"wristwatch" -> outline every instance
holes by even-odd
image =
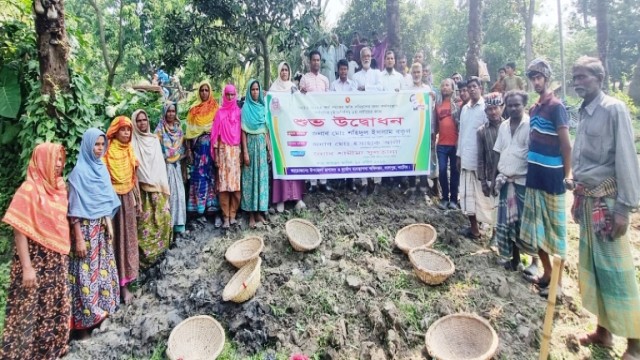
[[[565,178],[563,181],[564,185],[567,190],[573,191],[575,188],[575,183],[573,179]]]

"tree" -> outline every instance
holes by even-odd
[[[386,20],[387,34],[388,48],[397,51],[402,48],[401,44],[400,31],[400,17],[399,0],[386,0]]]
[[[108,97],[114,82],[116,70],[123,56],[125,43],[123,33],[124,11],[124,0],[118,1],[118,18],[119,18],[117,34],[117,49],[115,59],[112,61],[109,54],[108,45],[105,36],[105,25],[102,13],[104,12],[97,4],[96,0],[87,0],[95,11],[98,28],[100,39],[100,43],[104,65],[108,72],[106,86],[104,93],[104,98]]]
[[[479,75],[478,62],[480,58],[483,37],[482,30],[482,0],[469,0],[469,15],[468,30],[467,34],[468,38],[468,45],[465,64],[467,76],[475,76]]]
[[[636,105],[640,106],[640,56],[635,66],[631,83],[629,87],[629,95],[633,100]]]
[[[608,92],[609,86],[608,77],[609,79],[608,60],[607,62],[609,41],[608,28],[608,11],[609,1],[601,0],[596,0],[597,2],[596,16],[597,28],[597,37],[598,55],[605,69],[605,75],[602,84],[604,90]]]
[[[524,40],[525,54],[525,64],[529,64],[533,59],[533,21],[535,13],[535,0],[520,0],[520,9],[521,15],[523,19],[525,27],[525,36]]]
[[[35,27],[37,36],[36,40],[37,44],[40,69],[40,77],[42,85],[41,90],[42,94],[48,94],[51,99],[55,99],[56,91],[68,92],[70,88],[70,81],[68,65],[68,52],[69,46],[65,26],[64,0],[50,1],[34,0]],[[50,115],[55,116],[55,108],[49,108]]]

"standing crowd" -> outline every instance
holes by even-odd
[[[476,76],[464,81],[458,73],[442,81],[437,92],[431,88],[432,77],[419,52],[409,67],[402,55],[398,72],[395,53],[384,46],[384,40],[375,39],[373,51],[359,37],[354,42],[358,57],[342,44],[335,68],[323,64],[323,52],[335,57],[336,47],[311,51],[308,57],[310,71],[294,82],[287,62],[280,63],[277,77],[268,90],[273,92],[380,91],[419,90],[433,96],[431,176],[384,179],[387,185],[408,188],[441,196],[439,209],[461,211],[468,217],[470,226],[462,233],[473,239],[481,238],[480,223],[492,226],[502,265],[508,270],[522,272],[547,297],[551,273],[550,255],[567,256],[566,190],[574,191],[573,218],[580,226],[579,282],[583,306],[598,317],[597,331],[579,338],[582,345],[612,346],[612,333],[629,338],[624,360],[640,359],[640,297],[628,236],[629,214],[640,204],[640,173],[629,113],[624,104],[600,91],[605,69],[598,59],[583,57],[573,66],[573,84],[583,100],[575,143],[572,151],[566,109],[549,88],[551,69],[545,60],[533,60],[525,73],[540,97],[527,114],[528,98],[522,79],[514,75],[515,65],[510,63],[489,94],[483,95],[484,82]],[[62,176],[66,152],[61,145],[46,142],[34,148],[25,179],[2,220],[14,228],[16,251],[12,266],[1,359],[57,359],[65,354],[71,329],[82,339],[123,303],[133,301],[128,285],[137,279],[140,270],[152,266],[184,230],[188,212],[195,217],[214,216],[216,227],[228,228],[239,223],[238,209],[248,213],[250,228],[266,222],[265,213],[272,203],[278,212],[284,211],[286,202],[294,202],[296,210],[304,208],[305,181],[270,180],[271,145],[266,120],[263,87],[257,79],[248,81],[244,103],[240,108],[235,85],[224,86],[221,106],[214,98],[210,83],[199,83],[197,100],[188,111],[185,132],[174,103],[165,104],[159,124],[153,132],[144,109],[114,119],[106,132],[93,128],[85,132],[76,164],[65,185]],[[347,180],[346,189],[374,194],[380,191],[381,178]],[[310,180],[308,192],[333,191],[332,185],[325,180]],[[532,255],[532,265],[523,270],[521,253]],[[382,72],[372,65],[377,62],[384,65]]]

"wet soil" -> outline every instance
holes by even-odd
[[[68,359],[114,359],[149,358],[155,350],[165,344],[172,328],[188,316],[207,314],[217,318],[227,331],[227,340],[234,344],[235,358],[242,359],[258,354],[262,358],[278,358],[296,353],[322,359],[428,359],[424,342],[425,332],[434,321],[443,316],[458,312],[472,312],[488,320],[498,333],[500,344],[497,359],[537,359],[546,302],[519,272],[508,272],[496,264],[497,256],[488,246],[489,234],[479,241],[473,241],[458,235],[457,231],[467,226],[467,219],[457,210],[441,211],[425,196],[408,194],[398,189],[385,189],[374,197],[340,191],[333,194],[306,195],[307,210],[297,214],[291,210],[269,216],[269,223],[254,230],[247,229],[245,220],[242,227],[223,232],[214,228],[212,222],[193,221],[188,225],[189,233],[176,241],[175,245],[157,265],[143,274],[133,302],[122,307],[94,331],[91,339],[83,342],[73,341]],[[624,343],[618,338],[616,351],[610,352],[581,348],[576,344],[575,335],[595,327],[594,318],[581,308],[576,282],[577,243],[575,225],[571,225],[570,256],[565,274],[564,298],[556,313],[555,330],[551,346],[554,359],[591,359],[596,352],[605,359],[620,355]],[[439,234],[434,248],[448,255],[456,264],[456,272],[441,286],[428,286],[417,278],[406,255],[394,246],[395,233],[403,227],[415,223],[431,223]],[[223,259],[227,246],[247,235],[261,235],[264,239],[261,285],[253,299],[241,304],[222,301],[222,291],[237,269]],[[292,217],[306,218],[316,224],[323,236],[323,243],[314,251],[305,253],[293,252],[284,230],[284,223]],[[638,230],[633,230],[634,244],[638,245]]]

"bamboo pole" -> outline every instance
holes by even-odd
[[[562,260],[559,255],[554,255],[552,273],[548,298],[547,308],[543,328],[542,338],[543,338],[540,350],[539,360],[547,360],[549,351],[549,345],[551,337],[556,301],[556,297],[559,277],[561,269]]]

